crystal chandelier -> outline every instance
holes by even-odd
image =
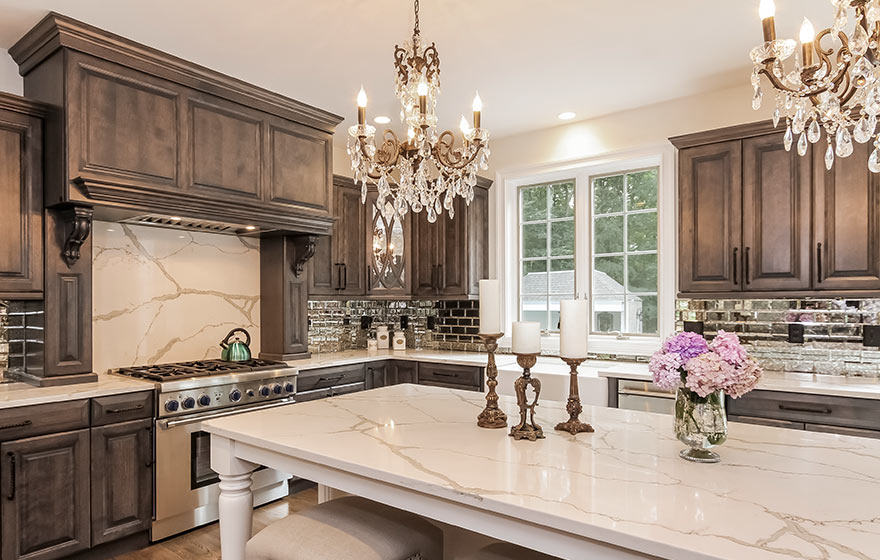
[[[436,130],[437,120],[435,109],[440,90],[439,56],[434,43],[427,45],[421,41],[419,26],[419,1],[414,1],[415,21],[413,36],[403,46],[395,45],[396,94],[401,104],[401,118],[408,128],[407,140],[401,142],[393,130],[385,130],[379,142],[375,140],[376,129],[366,123],[366,94],[362,86],[358,98],[358,124],[349,128],[348,152],[351,158],[355,181],[361,183],[362,202],[366,202],[368,184],[375,185],[378,191],[377,207],[387,214],[426,211],[428,221],[434,223],[444,209],[454,217],[454,196],[461,196],[468,205],[473,199],[478,169],[488,169],[488,131],[481,127],[481,101],[477,93],[473,103],[473,128],[462,115],[460,126],[462,135],[461,147],[455,147],[456,135],[448,130],[438,134]]]
[[[806,154],[809,145],[818,142],[824,133],[828,139],[824,158],[826,169],[831,169],[836,157],[847,157],[853,153],[853,141],[866,144],[874,137],[873,148],[867,167],[874,173],[880,172],[880,135],[875,135],[880,106],[880,85],[876,73],[880,52],[880,0],[830,0],[836,10],[833,26],[816,34],[810,21],[805,18],[800,31],[800,58],[796,54],[796,41],[789,39],[777,39],[774,24],[775,6],[773,0],[761,0],[759,11],[763,26],[764,43],[750,51],[754,67],[751,82],[754,87],[753,108],[759,110],[763,96],[759,75],[765,75],[775,90],[776,107],[773,115],[774,127],[784,115],[787,125],[784,140],[787,151],[796,143],[798,153],[802,156]],[[787,69],[785,62],[793,56],[794,60]]]

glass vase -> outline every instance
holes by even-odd
[[[724,393],[720,391],[701,397],[696,393],[684,387],[678,387],[675,406],[675,421],[674,425],[676,438],[689,447],[680,452],[681,457],[690,461],[705,463],[718,463],[721,457],[710,448],[722,444],[727,438],[727,421],[724,397]]]

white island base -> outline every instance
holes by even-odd
[[[611,560],[639,558],[742,560],[809,558],[880,559],[880,477],[880,441],[732,423],[730,438],[720,450],[723,462],[715,466],[689,463],[677,457],[681,446],[673,437],[670,416],[587,406],[581,418],[596,427],[596,433],[575,436],[551,430],[557,420],[566,418],[563,403],[540,403],[538,419],[548,437],[537,442],[513,441],[504,430],[479,429],[474,421],[485,402],[481,394],[425,386],[402,385],[207,421],[204,428],[212,434],[212,468],[220,474],[221,545],[224,560],[243,560],[245,544],[251,535],[252,505],[249,474],[260,464],[464,529],[568,559]],[[501,405],[513,419],[516,407],[510,398],[502,398]]]

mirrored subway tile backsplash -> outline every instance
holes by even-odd
[[[476,351],[482,350],[477,334],[478,326],[478,301],[384,301],[362,300],[341,301],[335,300],[311,300],[309,304],[309,349],[312,354],[366,348],[368,338],[375,336],[375,328],[380,325],[387,325],[390,331],[401,330],[401,317],[408,317],[408,326],[404,331],[407,341],[407,348]],[[362,317],[369,317],[369,328],[361,328]]]
[[[880,299],[810,298],[806,299],[681,299],[677,301],[676,330],[683,330],[685,321],[703,322],[704,335],[710,338],[720,330],[737,333],[746,344],[750,352],[767,370],[838,375],[880,377],[880,348],[863,346],[863,328],[867,325],[880,325]],[[789,342],[790,324],[803,326],[803,343]]]

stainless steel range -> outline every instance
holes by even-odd
[[[219,480],[210,467],[210,436],[201,430],[201,422],[210,419],[289,404],[295,401],[297,370],[283,363],[255,359],[244,362],[229,362],[218,360],[207,360],[118,369],[115,373],[155,382],[158,393],[158,410],[156,424],[155,515],[150,538],[156,541],[218,519]],[[269,469],[262,469],[254,473],[253,484],[255,506],[287,496],[289,475]]]

